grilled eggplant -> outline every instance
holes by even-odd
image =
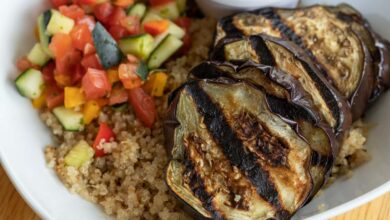
[[[174,93],[170,104],[168,117],[164,123],[168,148],[171,158],[166,173],[166,183],[175,196],[200,219],[288,219],[314,196],[328,175],[333,163],[332,139],[331,133],[318,124],[315,118],[302,107],[288,101],[266,93],[261,89],[243,81],[220,77],[216,79],[193,80],[186,83]]]
[[[376,100],[384,91],[390,87],[390,43],[384,39],[374,32],[371,26],[365,18],[355,9],[351,6],[347,4],[341,4],[335,7],[329,7],[330,10],[337,15],[337,18],[346,22],[351,25],[352,30],[359,35],[369,50],[373,59],[375,65],[374,69],[376,76],[374,83],[374,90],[371,96],[370,102]]]
[[[346,101],[327,81],[311,61],[304,51],[292,43],[281,39],[263,35],[255,35],[253,36],[244,36],[228,37],[221,39],[210,55],[210,60],[223,61],[227,61],[239,64],[251,60],[257,63],[273,66],[288,74],[300,83],[303,88],[309,95],[308,99],[313,102],[321,116],[334,130],[341,139],[344,132],[351,125],[351,116],[349,107]]]
[[[374,87],[375,72],[371,55],[367,47],[359,35],[355,33],[348,23],[338,18],[336,14],[326,8],[318,5],[305,8],[295,9],[264,8],[257,11],[240,13],[223,19],[218,23],[216,38],[216,45],[223,37],[235,37],[241,34],[249,36],[249,35],[264,34],[293,41],[297,45],[305,50],[314,61],[321,71],[343,96],[349,100],[353,114],[354,119],[358,118],[363,114]]]

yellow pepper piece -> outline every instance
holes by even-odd
[[[100,110],[101,109],[98,102],[94,100],[90,101],[88,101],[84,106],[83,112],[84,118],[84,123],[87,124],[91,123],[93,120],[99,116]]]
[[[167,84],[168,76],[166,73],[162,72],[159,72],[152,74],[149,80],[151,84],[151,89],[150,93],[152,96],[159,97],[163,96],[166,85]],[[146,87],[148,87],[147,85]]]
[[[108,71],[107,69],[108,79],[111,84],[115,84],[114,83],[119,81],[118,70],[116,69],[109,69]]]
[[[44,90],[41,95],[37,98],[32,100],[32,104],[35,109],[42,109],[46,103],[46,91]]]
[[[65,87],[64,92],[64,102],[65,108],[69,108],[68,109],[77,107],[85,103],[85,96],[81,88],[73,87]]]

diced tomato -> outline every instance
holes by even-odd
[[[86,24],[91,32],[92,32],[95,26],[96,22],[93,16],[85,16],[77,21],[77,25],[84,24]]]
[[[100,123],[98,132],[97,134],[94,142],[93,147],[95,151],[95,156],[97,157],[101,157],[105,155],[106,154],[103,149],[101,149],[98,147],[101,143],[102,141],[109,142],[110,142],[110,140],[115,138],[115,135],[111,128],[105,123]]]
[[[187,31],[189,28],[191,24],[191,20],[187,17],[179,17],[181,18],[177,18],[174,22],[180,27],[181,27]]]
[[[55,67],[55,63],[52,61],[51,61],[45,65],[42,69],[42,72],[43,78],[46,84],[51,85],[55,83],[54,74]]]
[[[170,3],[174,1],[175,0],[150,0],[150,3],[152,7],[157,6],[158,6]]]
[[[93,11],[95,16],[96,16],[97,20],[101,22],[107,24],[110,18],[110,17],[114,10],[114,8],[111,3],[107,2],[100,4],[95,6]]]
[[[128,101],[128,92],[122,85],[116,84],[113,88],[110,94],[109,101],[109,105],[111,105],[120,104]]]
[[[100,70],[91,68],[89,68],[84,76],[82,80],[82,87],[85,93],[87,101],[88,100],[93,100],[106,96],[111,90],[111,84],[110,84],[106,73],[104,70]]]
[[[73,5],[75,4],[68,6],[64,5],[59,7],[59,10],[61,14],[70,18],[71,18],[76,21],[83,18],[85,14],[84,10],[77,5]]]
[[[150,34],[155,36],[156,35],[160,34],[167,30],[167,29],[169,25],[169,21],[167,20],[152,20],[154,21],[145,22],[143,26],[145,31],[146,32]]]
[[[69,2],[69,0],[50,0],[50,1],[54,8],[57,8],[63,5],[67,5]]]
[[[96,48],[95,50],[94,44],[88,43],[87,43],[84,48],[84,56],[89,55],[95,53],[96,53]]]
[[[134,64],[138,64],[139,63],[139,59],[135,56],[131,54],[128,54],[127,57],[127,61],[128,59],[129,63]]]
[[[47,106],[50,110],[56,107],[63,105],[64,101],[64,90],[59,87],[55,85],[49,85],[46,89],[47,93],[46,98],[46,104]]]
[[[134,4],[134,0],[113,0],[113,4],[120,7],[126,8]]]
[[[80,65],[77,65],[76,69],[75,70],[72,75],[72,85],[74,85],[79,84],[84,76],[86,71],[85,72],[85,68]]]
[[[100,105],[98,106],[102,107],[107,106],[109,102],[109,99],[107,98],[100,98],[95,101]]]
[[[82,51],[83,51],[87,43],[92,44],[93,44],[93,41],[92,34],[87,25],[85,24],[82,24],[75,26],[70,33],[70,35],[72,39],[73,46],[78,49]]]
[[[20,70],[22,72],[23,72],[28,69],[34,66],[33,65],[27,58],[28,57],[23,57],[18,60],[16,65],[19,71]]]
[[[120,22],[120,25],[126,29],[130,35],[139,34],[140,32],[140,18],[137,16],[126,16],[128,17],[124,17]]]
[[[109,18],[108,24],[111,26],[118,25],[120,25],[122,19],[126,17],[126,13],[124,9],[120,7],[115,7],[112,13]]]
[[[84,68],[89,69],[87,68],[99,69],[103,69],[103,68],[97,54],[95,53],[92,54],[84,56],[81,62],[81,64]]]
[[[186,33],[182,40],[183,42],[183,44],[179,51],[179,54],[183,55],[187,53],[191,47],[192,42],[190,34],[187,31]]]
[[[67,34],[59,33],[58,33],[53,36],[50,45],[49,43],[49,48],[57,59],[62,57],[67,53],[73,49],[72,40],[71,36]]]
[[[109,30],[108,30],[112,37],[116,40],[118,40],[124,37],[129,35],[129,33],[126,28],[123,27],[119,25],[114,25],[110,27]]]
[[[123,84],[126,89],[132,89],[140,87],[142,85],[142,81],[140,77],[136,74],[137,65],[135,64],[124,63],[120,65],[118,69],[118,74],[119,78]]]
[[[153,98],[146,93],[142,88],[134,88],[136,89],[131,89],[129,92],[129,98],[130,104],[131,104],[138,119],[146,126],[150,128],[152,128],[157,116],[156,107]]]
[[[80,63],[82,58],[82,53],[79,51],[75,49],[72,49],[64,54],[64,55],[56,59],[56,71],[57,71],[61,74],[65,74],[70,75],[75,71],[77,67]]]
[[[93,5],[97,3],[99,1],[97,0],[73,0],[74,4],[85,5]]]

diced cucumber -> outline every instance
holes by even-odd
[[[111,67],[116,66],[121,62],[123,55],[119,48],[118,49],[118,45],[116,42],[103,26],[103,25],[98,22],[92,32],[94,43],[97,53],[104,68],[107,69]]]
[[[178,9],[180,13],[181,14],[185,12],[186,10],[187,4],[187,0],[176,0],[176,2]]]
[[[39,36],[40,42],[44,51],[51,57],[53,57],[53,55],[51,51],[48,46],[49,46],[50,42],[50,36],[46,33],[46,29],[51,17],[51,10],[48,10],[46,11],[38,17],[37,23]]]
[[[136,70],[136,74],[144,81],[147,80],[147,79],[149,72],[147,65],[146,66],[145,62],[141,61],[140,62]]]
[[[57,33],[63,33],[68,34],[73,28],[75,24],[74,20],[63,15],[58,11],[54,10],[52,10],[51,13],[51,17],[49,22],[47,26],[47,34],[52,35],[56,34]]]
[[[80,131],[83,129],[84,125],[83,119],[83,115],[81,112],[77,112],[71,109],[67,109],[63,106],[53,109],[54,116],[55,115],[62,125],[66,131]]]
[[[174,36],[170,34],[169,33],[163,41],[159,44],[151,54],[148,61],[148,65],[149,69],[153,69],[158,68],[170,57],[183,45],[183,42]]]
[[[163,18],[154,12],[150,10],[146,13],[146,14],[142,20],[142,24],[141,22],[142,26],[143,26],[144,23],[155,20],[162,20]]]
[[[138,4],[135,4],[128,9],[128,13],[126,13],[130,16],[137,16],[142,19],[144,17],[146,10],[147,9],[145,4],[141,3],[136,3]]]
[[[172,2],[158,6],[152,7],[151,10],[152,11],[157,14],[164,18],[171,19],[171,20],[176,19],[180,16],[180,13],[177,5],[175,1],[172,1]]]
[[[49,55],[47,55],[43,48],[43,47],[40,43],[36,43],[29,53],[27,57],[28,60],[33,64],[35,64],[41,66],[45,65],[50,59]]]
[[[17,89],[21,95],[27,97],[31,99],[35,99],[39,97],[42,93],[43,92],[44,82],[42,74],[39,70],[33,69],[28,69],[19,76],[15,81],[15,82]]]
[[[127,37],[120,40],[119,43],[119,47],[122,51],[123,53],[128,54],[132,54],[142,59],[146,59],[148,57],[154,46],[154,38],[149,34],[142,34],[140,35]]]
[[[155,47],[160,44],[163,39],[169,34],[171,34],[176,37],[176,38],[181,39],[185,36],[185,31],[174,23],[172,22],[170,22],[170,24],[167,30],[164,32],[156,36],[155,35],[155,40],[154,45]]]
[[[65,155],[64,161],[67,166],[71,166],[77,168],[81,167],[82,166],[93,158],[94,154],[95,153],[93,149],[85,140],[81,140],[70,150],[66,156]]]

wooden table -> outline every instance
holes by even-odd
[[[39,218],[23,200],[12,185],[8,178],[4,172],[4,171],[0,166],[0,219],[25,220],[38,220]],[[390,219],[390,192],[386,194],[369,203],[337,217],[331,220],[385,220]]]

